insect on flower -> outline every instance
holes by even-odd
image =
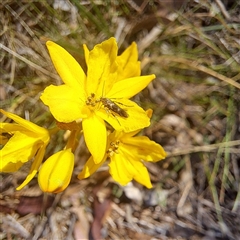
[[[102,98],[101,96],[99,100],[96,101],[103,103],[101,104],[103,105],[105,110],[107,111],[105,112],[109,112],[117,119],[115,115],[114,114],[114,113],[119,115],[119,116],[124,118],[128,118],[128,116],[129,116],[127,112],[116,104],[120,104],[123,105],[122,103],[110,100],[109,98],[103,97],[103,95],[105,87],[105,82],[103,83],[102,94]]]
[[[103,98],[103,94],[105,86],[105,82],[104,82],[102,91],[102,95],[99,99],[95,99],[95,93],[91,93],[89,97],[87,98],[86,103],[88,105],[92,105],[90,106],[95,107],[97,103],[101,103],[102,104],[104,108],[107,113],[111,113],[117,120],[119,122],[116,115],[114,114],[116,114],[121,117],[126,118],[130,117],[129,116],[127,112],[122,108],[118,105],[125,105],[119,102],[115,101],[114,101],[108,98],[104,97]]]
[[[97,101],[100,101],[103,105],[107,112],[108,111],[109,111],[113,114],[111,115],[115,115],[113,113],[115,113],[119,115],[119,116],[124,118],[128,118],[129,115],[128,114],[125,110],[120,107],[114,102],[111,100],[107,98],[102,97]],[[116,102],[119,104],[122,104],[120,103]]]

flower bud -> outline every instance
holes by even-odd
[[[45,161],[42,166],[39,172],[38,178],[38,182],[40,187],[42,191],[47,192],[54,193],[58,193],[64,190],[69,185],[71,178],[73,170],[74,164],[74,155],[71,151],[71,149],[67,149],[61,151],[54,154]]]

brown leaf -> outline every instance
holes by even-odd
[[[39,214],[51,206],[55,197],[51,196],[48,195],[46,201],[43,200],[46,200],[42,197],[45,195],[41,195],[39,196],[33,197],[21,196],[19,200],[19,203],[16,210],[20,215],[26,215],[30,213],[37,214]]]

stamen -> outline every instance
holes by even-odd
[[[118,139],[117,141],[113,142],[110,143],[110,147],[111,146],[107,151],[107,155],[110,157],[111,157],[115,154],[113,153],[117,153],[118,155],[118,149],[120,142]]]
[[[95,107],[97,103],[97,101],[95,99],[95,94],[93,93],[91,93],[89,97],[88,95],[86,102],[86,105],[91,105],[89,106]]]

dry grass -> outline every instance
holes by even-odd
[[[163,145],[168,153],[168,158],[156,164],[148,165],[154,187],[151,191],[135,184],[125,189],[110,180],[105,167],[91,178],[80,182],[76,177],[88,155],[81,139],[76,157],[76,167],[70,186],[63,194],[42,196],[35,179],[22,191],[16,192],[15,187],[24,179],[29,166],[14,174],[1,174],[0,217],[0,239],[87,239],[89,230],[95,237],[101,227],[103,239],[240,239],[240,181],[239,177],[240,165],[240,12],[240,6],[234,0],[176,1],[143,1],[58,1],[68,5],[56,5],[56,1],[25,1],[3,0],[0,6],[0,61],[1,81],[0,88],[1,108],[29,119],[39,125],[51,128],[54,124],[54,119],[39,99],[40,94],[48,84],[60,84],[61,82],[54,69],[45,46],[46,40],[50,39],[60,44],[73,54],[80,63],[84,65],[82,46],[85,42],[90,48],[111,36],[117,37],[121,51],[134,41],[138,44],[143,74],[154,73],[157,77],[148,87],[134,98],[144,109],[151,107],[154,111],[151,127],[145,129],[145,134],[155,141]],[[59,133],[53,140],[48,149],[48,156],[64,146],[63,133]]]

